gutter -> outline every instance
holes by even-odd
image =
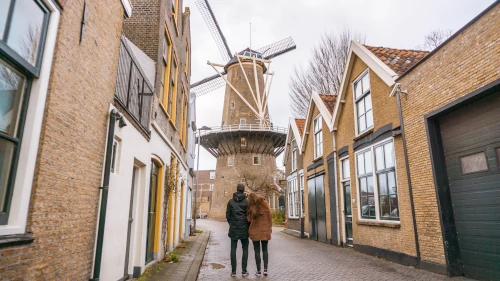
[[[104,170],[102,186],[98,189],[101,189],[101,201],[99,215],[99,222],[97,232],[97,239],[95,247],[94,266],[93,276],[89,281],[99,281],[101,268],[102,255],[103,241],[107,207],[108,195],[110,176],[110,171],[112,156],[112,151],[114,136],[115,126],[116,120],[122,120],[123,116],[116,109],[112,109],[110,113],[108,133],[106,146],[106,150]],[[121,121],[119,127],[123,127]]]
[[[401,93],[408,93],[405,91],[401,91],[401,86],[400,82],[395,84],[394,89],[391,95],[394,93],[397,99],[398,113],[400,121],[401,134],[403,143],[404,156],[405,158],[406,174],[408,182],[410,201],[412,215],[414,232],[416,252],[419,263],[421,259],[418,234],[417,227],[414,203],[412,187],[408,157],[407,147],[404,127],[403,120],[401,104]]]

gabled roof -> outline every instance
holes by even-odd
[[[298,134],[299,132],[301,139],[303,136],[304,128],[306,119],[302,119],[296,118],[294,119],[298,130]]]
[[[395,72],[400,76],[422,59],[430,52],[426,51],[416,50],[396,49],[384,47],[376,47],[364,45],[367,49],[371,52],[380,60],[391,68]]]
[[[334,110],[337,97],[337,95],[325,94],[321,94],[319,95],[325,105],[330,113],[333,113],[333,109]]]
[[[343,101],[345,96],[350,77],[355,56],[362,60],[369,68],[372,71],[385,83],[390,87],[394,86],[397,78],[407,70],[424,58],[429,52],[410,50],[401,50],[389,48],[365,46],[351,40],[351,44],[348,52],[348,56],[341,83],[338,98]],[[339,102],[334,107],[331,130],[335,130],[341,112],[343,102]]]
[[[288,131],[285,146],[283,161],[283,165],[286,165],[287,157],[287,150],[289,146],[287,144],[291,143],[293,139],[295,139],[297,146],[299,150],[299,154],[302,154],[302,149],[301,145],[303,137],[303,133],[305,121],[305,119],[290,118],[289,121]]]
[[[313,116],[313,106],[317,107],[323,119],[328,126],[329,129],[332,130],[332,113],[336,103],[337,95],[321,95],[314,91],[313,91],[311,95],[310,104],[309,102],[307,117],[306,121],[304,125],[305,130],[303,140],[301,146],[302,151],[304,150],[307,140],[307,136],[304,136],[308,133],[307,131],[307,127],[308,129],[310,122],[317,116]]]

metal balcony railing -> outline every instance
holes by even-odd
[[[201,131],[200,136],[202,136],[214,133],[218,133],[236,131],[270,131],[280,133],[287,134],[287,128],[283,127],[272,126],[268,126],[257,124],[249,124],[247,125],[226,125],[213,127],[212,126],[210,130],[205,130]]]

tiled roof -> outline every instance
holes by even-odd
[[[330,113],[333,113],[334,110],[337,97],[337,95],[325,94],[319,94],[320,97]]]
[[[405,50],[395,49],[383,47],[364,46],[370,51],[389,67],[397,74],[400,76],[422,59],[429,53],[428,51],[412,50]]]
[[[297,126],[297,127],[301,138],[303,135],[303,133],[306,120],[305,119],[301,119],[295,118],[295,122]]]

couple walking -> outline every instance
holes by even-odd
[[[243,184],[237,184],[237,192],[233,194],[233,199],[229,200],[226,212],[226,219],[230,226],[228,235],[231,239],[231,265],[232,269],[231,276],[236,276],[236,252],[238,240],[241,241],[243,253],[242,260],[242,276],[249,276],[247,269],[248,251],[249,238],[253,241],[257,271],[256,276],[261,276],[261,247],[264,265],[264,276],[268,275],[268,242],[271,238],[272,228],[272,223],[271,210],[269,205],[265,198],[254,193],[250,193],[247,199],[244,193],[245,188]]]

